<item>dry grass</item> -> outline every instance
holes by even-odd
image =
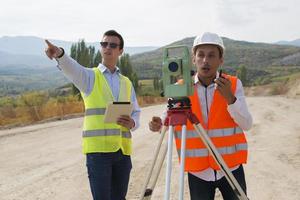
[[[82,101],[78,101],[76,97],[71,96],[67,97],[60,97],[56,99],[41,98],[45,96],[38,94],[34,94],[23,97],[24,104],[13,104],[9,103],[5,106],[0,107],[0,129],[10,127],[25,125],[50,120],[61,120],[65,118],[69,118],[70,116],[78,114],[82,115],[84,111],[84,106]],[[262,96],[281,95],[285,95],[295,97],[299,97],[300,91],[299,83],[300,79],[299,78],[300,76],[296,76],[296,77],[287,81],[277,82],[271,84],[260,86],[245,88],[245,94],[248,96]],[[167,102],[166,98],[153,96],[139,96],[138,99],[139,105],[142,107],[158,104],[165,103]],[[37,97],[42,97],[40,98],[46,102],[39,104],[40,103],[32,104],[32,102],[37,101]],[[149,79],[143,82],[145,85],[150,84]],[[24,101],[28,99],[28,101]]]
[[[141,97],[137,97],[139,105],[142,107],[144,107],[152,105],[160,104],[168,101],[166,99],[165,97],[161,97],[147,96],[139,96]]]
[[[20,126],[34,123],[42,121],[49,119],[63,119],[70,114],[74,114],[83,113],[84,110],[83,103],[78,101],[79,102],[56,103],[58,102],[49,101],[45,105],[39,106],[35,106],[27,107],[25,106],[13,108],[14,107],[4,107],[0,108],[0,127],[2,128],[14,126]]]
[[[247,87],[245,87],[245,95],[248,96],[264,96],[281,95],[285,95],[289,97],[299,97],[300,95],[300,74],[294,74],[293,76],[287,77],[283,77],[282,80],[278,80],[266,85]]]
[[[76,97],[69,97],[63,100],[55,99],[51,99],[44,104],[39,106],[19,106],[15,107],[11,106],[0,107],[0,129],[26,125],[45,121],[54,120],[61,120],[69,117],[73,115],[77,116],[79,114],[83,115],[84,109],[84,105],[82,101],[77,101]],[[143,107],[162,103],[167,101],[162,97],[144,96],[142,97],[138,97],[139,106]]]

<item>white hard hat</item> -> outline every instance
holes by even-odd
[[[225,49],[222,38],[218,35],[214,33],[206,32],[201,35],[202,36],[197,36],[194,41],[193,46],[193,48],[199,45],[210,44],[219,46],[223,54],[224,53]]]

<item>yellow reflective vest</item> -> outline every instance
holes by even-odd
[[[83,129],[83,154],[101,152],[115,152],[121,149],[124,155],[130,155],[132,151],[131,136],[131,132],[126,128],[115,123],[104,123],[104,115],[106,108],[108,104],[113,102],[114,98],[111,90],[106,80],[104,75],[100,72],[98,68],[93,68],[95,76],[94,86],[90,95],[86,96],[83,93],[81,94],[83,98],[85,107],[85,113]],[[120,74],[120,82],[119,101],[130,101],[131,96],[132,84],[128,78]]]

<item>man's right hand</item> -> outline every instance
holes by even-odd
[[[63,54],[63,50],[60,48],[54,45],[47,40],[45,40],[45,41],[47,45],[47,47],[45,51],[46,55],[52,60],[53,58],[57,58],[61,56]]]
[[[152,121],[149,122],[149,128],[150,130],[155,132],[160,131],[160,130],[162,126],[162,121],[160,117],[154,116],[153,118],[152,116]]]

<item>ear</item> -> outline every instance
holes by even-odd
[[[224,57],[220,58],[220,65],[223,65],[224,63]]]
[[[195,65],[195,57],[194,53],[191,57],[192,61],[192,64]]]
[[[121,49],[119,52],[119,56],[121,56],[123,53],[124,49]]]

